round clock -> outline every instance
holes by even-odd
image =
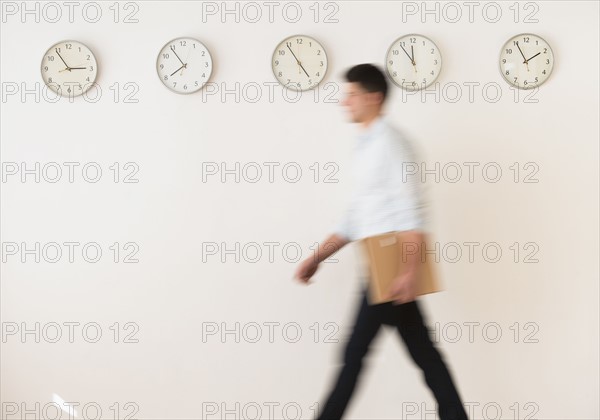
[[[272,67],[274,75],[281,85],[287,88],[297,91],[305,91],[315,88],[323,80],[327,70],[328,64],[325,50],[321,44],[313,38],[305,35],[296,35],[288,37],[284,40],[275,48],[272,58]]]
[[[522,89],[530,89],[539,86],[547,80],[553,68],[554,60],[552,51],[548,43],[540,37],[534,34],[523,33],[515,36],[508,40],[504,45],[501,51],[499,60],[500,70],[505,80],[510,84]]]
[[[41,64],[41,71],[42,77],[46,85],[53,91],[62,96],[66,96],[73,97],[81,95],[91,88],[97,76],[97,66],[95,58],[90,49],[80,42],[68,40],[57,43],[48,49],[43,58]]]
[[[213,66],[211,55],[206,47],[199,41],[195,39],[186,37],[182,37],[173,40],[164,45],[158,55],[156,62],[156,66],[158,75],[163,84],[172,91],[177,93],[186,94],[193,93],[201,89],[208,81],[211,75]]]
[[[389,48],[386,55],[386,67],[388,75],[395,84],[404,89],[412,91],[426,88],[434,82],[440,73],[442,63],[441,54],[435,43],[425,36],[418,34],[408,34],[397,39]]]

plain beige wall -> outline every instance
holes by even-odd
[[[47,404],[54,394],[67,401],[99,404],[106,419],[116,401],[122,416],[133,411],[126,402],[138,404],[137,418],[200,418],[203,403],[217,404],[216,418],[253,416],[258,405],[267,419],[271,402],[279,418],[286,403],[290,418],[300,406],[303,418],[310,418],[316,402],[323,403],[353,321],[359,290],[354,243],[336,255],[338,262],[322,265],[309,288],[291,280],[297,263],[282,257],[283,245],[300,247],[304,256],[327,235],[344,210],[351,190],[351,157],[356,131],[336,101],[342,98],[343,71],[364,61],[383,65],[388,46],[399,36],[414,32],[431,37],[442,51],[443,65],[438,87],[446,96],[404,97],[393,84],[386,113],[418,146],[429,164],[494,163],[504,170],[498,183],[486,182],[478,170],[474,180],[427,182],[432,234],[442,247],[459,243],[464,256],[454,263],[448,253],[439,270],[447,291],[421,299],[428,323],[444,332],[439,344],[465,402],[470,403],[475,418],[494,418],[499,407],[505,419],[535,413],[532,418],[598,419],[598,2],[520,2],[518,23],[508,3],[498,3],[503,15],[496,24],[484,20],[480,2],[470,23],[462,1],[463,18],[457,23],[418,14],[402,17],[402,2],[321,2],[319,21],[315,23],[309,1],[298,3],[304,14],[297,23],[285,22],[278,7],[273,24],[265,17],[257,23],[209,16],[203,24],[201,2],[138,2],[137,24],[114,23],[107,4],[99,23],[63,19],[55,23],[8,16],[1,28],[1,73],[4,93],[16,84],[20,93],[5,96],[1,105],[2,162],[96,163],[104,170],[100,182],[35,182],[10,175],[2,185],[2,239],[4,243],[98,242],[103,258],[93,265],[76,254],[75,262],[20,261],[20,255],[3,255],[1,301],[3,331],[0,397],[6,403]],[[415,406],[413,418],[433,418],[434,400],[396,333],[386,329],[378,338],[347,418],[395,418]],[[20,92],[40,84],[39,63],[48,46],[67,38],[86,43],[96,54],[103,96],[96,103],[21,99]],[[158,51],[168,40],[185,35],[197,37],[210,49],[214,61],[213,86],[222,90],[246,89],[247,99],[258,85],[263,98],[255,102],[199,93],[187,96],[171,93],[159,83],[154,66]],[[274,85],[274,100],[268,100],[273,48],[285,37],[300,33],[316,36],[328,51],[329,69],[316,101],[312,92],[293,102],[282,98],[282,89]],[[499,50],[507,39],[522,32],[537,33],[552,45],[556,63],[550,78],[527,103],[525,91],[517,99],[498,71]],[[295,162],[304,170],[299,183],[286,182],[278,169],[274,181],[220,183],[215,176],[202,183],[202,162],[233,163]],[[249,246],[246,259],[222,262],[216,255],[202,260],[203,243]],[[62,325],[63,338],[57,343],[7,333],[12,326],[33,328],[37,321],[49,333],[54,322]],[[89,344],[79,333],[70,344],[64,322],[98,323],[103,333],[101,341]],[[138,183],[112,182],[111,164],[136,162]],[[132,241],[139,247],[136,264],[113,263],[110,245],[118,241],[122,257],[130,251],[122,245]],[[513,182],[513,163],[537,165],[536,183]],[[211,325],[233,329],[238,321],[245,338],[202,336]],[[481,246],[496,242],[504,254],[496,264],[483,260]],[[501,89],[498,102],[485,100],[482,87],[487,84]],[[327,161],[337,165],[336,183],[323,183]],[[136,343],[123,343],[128,321],[137,325]],[[135,83],[137,103],[124,103],[128,82]],[[479,242],[473,262],[468,261],[466,242]],[[258,243],[263,257],[253,264],[251,243]],[[523,263],[524,257],[535,248],[538,263]],[[273,261],[268,258],[268,241],[278,243]],[[250,341],[257,324],[263,336],[256,344]],[[314,161],[320,166],[319,182],[312,181]],[[336,23],[322,22],[337,6]],[[121,334],[114,344],[112,327],[117,321]],[[516,241],[521,252],[516,263],[511,247]],[[537,24],[523,21],[535,8]],[[274,341],[268,342],[268,325],[275,325]],[[467,83],[478,83],[471,102]],[[462,97],[453,103],[454,87],[461,87]],[[122,96],[114,102],[114,83]],[[303,335],[293,343],[294,327]],[[469,325],[475,325],[473,339],[469,340]]]

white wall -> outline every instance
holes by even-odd
[[[2,240],[33,247],[35,243],[97,242],[104,251],[100,262],[86,263],[78,249],[74,262],[35,262],[30,254],[3,255],[1,301],[3,331],[0,396],[6,410],[25,401],[28,409],[51,402],[54,394],[79,404],[98,403],[105,419],[114,417],[113,404],[118,403],[121,417],[133,411],[124,404],[137,403],[135,418],[201,418],[203,403],[216,403],[219,411],[212,418],[254,415],[253,403],[262,407],[262,418],[269,418],[268,403],[276,403],[274,415],[281,418],[284,403],[298,404],[304,418],[312,418],[315,403],[323,403],[351,327],[360,286],[356,271],[356,244],[340,251],[337,263],[323,264],[309,288],[291,280],[297,264],[281,255],[282,245],[298,243],[305,258],[341,215],[351,190],[351,153],[356,131],[339,104],[345,69],[364,61],[382,65],[388,46],[401,35],[417,31],[433,39],[442,51],[443,67],[438,86],[448,96],[403,98],[400,89],[392,85],[387,114],[418,145],[429,165],[457,162],[497,163],[504,171],[498,183],[485,182],[478,170],[472,184],[464,172],[460,182],[429,182],[431,231],[441,247],[458,242],[464,254],[457,263],[445,259],[439,269],[446,291],[420,299],[428,322],[448,333],[438,342],[464,400],[472,405],[472,418],[495,418],[495,407],[502,409],[502,418],[598,418],[598,2],[520,2],[517,24],[509,3],[498,3],[503,15],[496,24],[485,20],[479,3],[472,23],[462,2],[463,19],[454,24],[430,15],[402,17],[402,2],[337,2],[336,23],[324,23],[325,5],[316,24],[308,1],[299,3],[304,15],[296,24],[282,19],[280,3],[272,23],[265,17],[256,24],[212,15],[202,22],[202,2],[138,2],[137,24],[115,23],[106,3],[99,23],[86,23],[77,7],[73,24],[65,17],[56,23],[5,14],[1,30],[1,74],[4,94],[16,84],[18,94],[5,96],[1,104],[1,161],[28,165],[71,162],[100,164],[104,174],[98,183],[86,182],[78,171],[72,184],[64,178],[55,183],[11,176],[2,182]],[[348,418],[397,418],[411,406],[419,407],[411,418],[433,418],[434,400],[396,333],[387,329],[376,339],[361,386],[347,413]],[[82,41],[96,53],[103,96],[95,103],[63,100],[56,103],[19,94],[40,84],[39,60],[50,45],[65,38]],[[243,98],[172,94],[159,82],[154,68],[157,52],[167,41],[180,36],[196,36],[210,49],[215,66],[211,81],[219,91],[262,86],[262,98],[254,103]],[[284,37],[299,33],[315,36],[327,49],[330,67],[316,100],[309,93],[296,102],[286,100],[278,86],[270,102],[267,84],[275,81],[269,64],[273,50]],[[500,48],[509,37],[522,32],[536,33],[551,43],[556,61],[553,74],[528,103],[502,80],[497,67]],[[202,162],[259,162],[295,162],[304,170],[299,183],[286,182],[278,170],[272,184],[265,174],[258,183],[202,180]],[[258,262],[228,260],[223,264],[217,254],[202,261],[203,243],[257,244],[264,254]],[[234,329],[236,321],[251,337],[253,322],[261,325],[262,340],[203,337],[202,330],[213,324]],[[122,249],[126,241],[139,245],[138,264],[114,263],[110,246],[117,241]],[[112,182],[112,163],[136,163],[138,183]],[[534,162],[538,183],[513,182],[510,166]],[[97,344],[85,341],[80,325],[97,322],[104,334]],[[485,262],[480,251],[488,243],[498,243],[503,253],[499,263]],[[500,88],[501,97],[495,104],[485,99],[481,89],[487,82]],[[323,183],[325,162],[338,164],[337,183]],[[128,321],[137,324],[136,343],[123,343]],[[127,82],[137,84],[136,103],[124,103]],[[524,263],[527,242],[535,243],[537,263]],[[47,338],[20,334],[22,327],[34,328],[37,321]],[[298,325],[303,336],[292,344],[293,328],[283,337],[281,327]],[[63,337],[56,343],[50,343],[53,322],[60,324]],[[73,343],[68,342],[66,322],[79,322]],[[466,242],[479,242],[473,263],[468,260]],[[267,242],[279,243],[273,261],[269,261]],[[448,99],[457,83],[463,98],[454,103]],[[321,179],[315,184],[310,166],[319,162]],[[278,323],[273,343],[268,341],[268,323]],[[510,247],[517,241],[521,250],[517,263]],[[467,82],[479,82],[469,102]],[[536,5],[536,23],[523,22]],[[114,344],[112,325],[117,322],[121,334]],[[113,101],[113,84],[119,83],[120,100]],[[468,323],[479,323],[470,343]],[[495,325],[503,335],[492,343]],[[6,335],[15,324],[21,330],[15,335]],[[452,343],[457,324],[462,337]],[[330,331],[338,343],[326,342]]]

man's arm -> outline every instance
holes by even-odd
[[[317,264],[320,263],[328,258],[343,247],[351,241],[349,239],[339,234],[333,233],[328,237],[319,245],[318,249],[315,253],[315,261]]]

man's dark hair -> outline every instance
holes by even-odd
[[[357,65],[347,70],[345,77],[348,82],[358,82],[363,88],[369,92],[381,92],[383,96],[382,104],[384,102],[387,96],[388,87],[388,83],[384,74],[378,67],[372,64],[366,63]]]

